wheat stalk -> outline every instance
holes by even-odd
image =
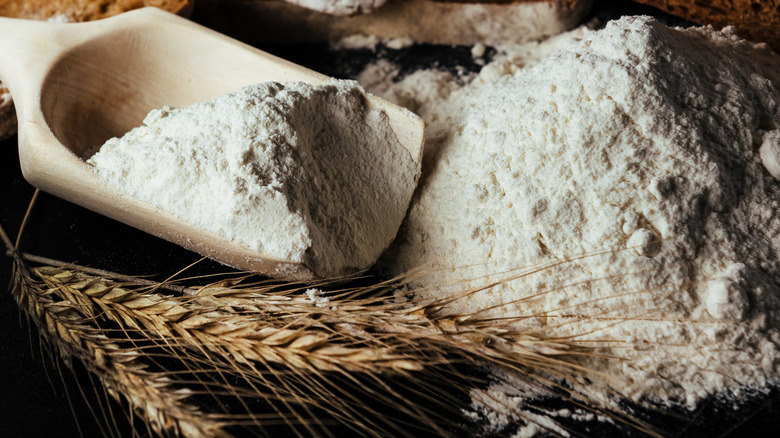
[[[75,360],[82,362],[92,373],[98,377],[110,394],[117,398],[122,395],[143,414],[146,421],[158,434],[167,431],[179,432],[192,437],[227,436],[221,431],[223,424],[211,421],[196,408],[185,403],[189,393],[185,390],[173,388],[170,380],[162,373],[150,372],[140,359],[141,353],[120,347],[116,342],[87,322],[78,303],[61,300],[56,291],[37,281],[26,265],[18,257],[14,260],[11,291],[19,305],[38,328],[50,347],[54,349],[66,364],[70,364]]]
[[[545,338],[528,330],[517,330],[516,319],[483,319],[473,315],[444,315],[440,312],[450,298],[423,302],[390,303],[385,298],[401,279],[333,292],[331,302],[315,303],[301,293],[311,285],[293,284],[249,283],[241,276],[199,287],[185,288],[134,280],[124,276],[121,283],[72,265],[30,267],[0,227],[0,234],[14,257],[13,296],[66,363],[79,359],[103,384],[110,394],[129,403],[156,432],[188,436],[228,436],[231,426],[251,426],[261,431],[279,422],[300,435],[329,434],[328,420],[321,419],[321,414],[365,436],[413,435],[401,421],[384,412],[387,406],[418,423],[417,427],[444,436],[464,426],[454,424],[449,430],[441,427],[457,413],[457,391],[466,394],[480,379],[459,371],[458,366],[488,364],[527,376],[528,381],[541,387],[562,390],[578,401],[577,394],[560,386],[555,379],[588,372],[577,365],[577,356],[594,354],[571,340]],[[199,395],[215,400],[225,396],[237,399],[243,413],[207,413]],[[400,376],[402,389],[421,399],[409,400],[386,380],[387,376]],[[255,412],[249,405],[252,399],[262,400],[274,412],[271,416]],[[174,371],[159,364],[173,359],[181,365]],[[355,394],[368,394],[381,406],[364,406],[366,397]]]
[[[175,339],[175,346],[208,351],[233,358],[240,363],[272,362],[307,370],[361,372],[420,370],[425,366],[449,363],[452,359],[444,353],[456,352],[490,362],[515,366],[542,361],[546,364],[574,368],[573,358],[584,350],[568,342],[540,338],[527,331],[513,329],[512,320],[484,320],[470,316],[431,317],[437,307],[431,303],[415,305],[376,303],[374,299],[352,299],[326,306],[319,305],[299,296],[291,296],[291,291],[273,292],[270,287],[226,287],[221,284],[210,285],[193,290],[191,295],[177,296],[139,291],[99,277],[60,268],[43,267],[32,270],[50,289],[56,290],[63,300],[75,303],[86,318],[104,317],[131,330],[136,330],[154,338]],[[432,355],[420,357],[419,350],[430,350]]]
[[[176,354],[179,349],[205,353],[211,368],[256,375],[260,372],[255,364],[276,363],[295,369],[297,373],[395,373],[421,370],[425,367],[452,364],[454,360],[487,361],[512,367],[550,365],[572,366],[565,359],[579,351],[566,344],[540,340],[526,333],[513,330],[508,323],[497,324],[466,317],[430,318],[431,305],[405,306],[398,304],[376,304],[373,299],[357,299],[325,307],[318,306],[304,298],[291,296],[289,291],[275,293],[268,287],[237,288],[216,284],[190,291],[192,295],[174,296],[136,290],[102,278],[67,269],[44,266],[30,270],[29,284],[33,275],[52,293],[78,310],[83,320],[105,318],[118,324],[126,331],[132,331],[156,341]]]

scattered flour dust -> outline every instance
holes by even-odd
[[[284,0],[290,3],[306,8],[330,14],[337,15],[367,14],[379,8],[385,4],[387,0]]]
[[[452,303],[446,310],[490,316],[525,315],[524,325],[548,337],[568,337],[612,358],[584,357],[581,364],[601,374],[587,387],[591,400],[612,404],[618,397],[692,406],[708,395],[740,396],[745,390],[778,383],[780,374],[780,60],[763,46],[739,40],[731,27],[718,32],[710,28],[673,29],[647,17],[625,17],[595,31],[583,28],[542,43],[508,48],[463,85],[451,75],[433,70],[419,71],[393,83],[397,70],[387,61],[372,65],[357,78],[367,90],[412,109],[426,119],[426,147],[421,182],[399,236],[381,262],[393,274],[420,267],[429,270],[420,295],[431,299],[501,279],[501,284]],[[491,401],[505,400],[504,417],[490,422],[507,421],[523,399],[500,385],[489,389]],[[474,392],[475,410],[486,406]]]
[[[314,304],[321,307],[326,306],[331,302],[330,298],[320,289],[314,288],[310,288],[305,291],[305,293],[309,301]]]
[[[419,176],[420,166],[397,140],[383,111],[368,109],[363,89],[353,81],[336,81],[322,86],[313,86],[302,83],[266,83],[254,85],[212,100],[181,108],[167,107],[150,112],[142,126],[134,129],[121,138],[111,139],[88,161],[103,179],[129,195],[158,207],[197,227],[264,253],[274,259],[304,264],[316,274],[330,276],[371,266],[394,238],[406,212]]]

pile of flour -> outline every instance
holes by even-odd
[[[244,245],[273,259],[304,264],[317,275],[328,276],[371,266],[394,238],[406,212],[419,175],[419,165],[396,138],[383,111],[368,109],[365,95],[357,82],[339,81],[315,87],[302,83],[262,83],[204,102],[181,108],[168,107],[150,112],[142,126],[132,130],[122,137],[109,140],[88,162],[103,179],[124,193],[160,208],[199,228]]]
[[[780,143],[780,61],[764,48],[739,40],[732,29],[671,29],[648,17],[630,17],[611,22],[602,30],[581,29],[548,42],[508,51],[462,87],[450,74],[429,70],[414,73],[392,84],[393,65],[376,63],[357,78],[368,90],[409,107],[427,120],[426,147],[420,186],[398,238],[381,263],[392,273],[424,268],[419,295],[430,300],[500,281],[499,285],[471,294],[449,305],[444,311],[489,316],[523,316],[521,325],[546,337],[558,337],[591,347],[604,356],[584,357],[580,362],[591,370],[588,397],[606,402],[619,398],[694,405],[709,394],[730,394],[779,382],[780,370],[780,184],[777,179]]]

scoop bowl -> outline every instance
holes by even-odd
[[[85,161],[109,138],[122,135],[140,124],[149,110],[167,105],[183,106],[216,97],[254,83],[270,81],[301,81],[316,85],[329,82],[330,78],[271,55],[170,13],[154,8],[143,8],[102,20],[84,23],[51,23],[0,17],[0,80],[6,84],[14,97],[18,122],[20,165],[26,180],[40,189],[234,267],[283,279],[305,280],[317,277],[303,265],[273,258],[194,227],[159,209],[119,193],[101,181]],[[416,161],[420,160],[423,140],[423,121],[406,110],[370,95],[368,106],[384,110],[398,139]]]

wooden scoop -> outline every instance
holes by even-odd
[[[109,138],[121,135],[140,124],[149,110],[167,105],[183,106],[216,97],[254,83],[269,81],[303,81],[314,85],[328,82],[330,78],[258,50],[172,14],[153,8],[143,8],[106,19],[85,23],[56,23],[0,18],[0,80],[7,85],[14,97],[19,125],[19,153],[23,175],[33,186],[237,268],[285,279],[310,279],[316,276],[304,266],[273,258],[194,227],[156,208],[116,192],[100,181],[84,160]],[[397,137],[416,161],[420,159],[423,134],[423,121],[406,110],[371,95],[369,105],[385,110]]]

